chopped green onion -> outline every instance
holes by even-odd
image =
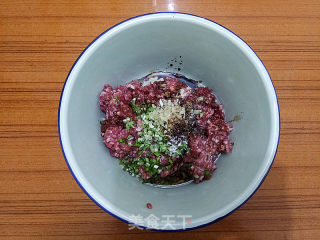
[[[199,96],[201,97],[198,97],[197,101],[200,102],[202,102],[204,98],[202,97],[204,96]]]
[[[126,123],[131,120],[130,119],[129,117],[125,119],[124,118],[123,122]]]
[[[205,170],[204,172],[204,176],[207,177],[210,175],[210,171],[209,170]]]
[[[124,122],[126,126],[126,130],[128,130],[135,127],[134,125],[136,124],[129,118],[126,119],[122,121]]]
[[[126,140],[124,139],[117,139],[117,141],[123,144],[127,143],[126,142]]]

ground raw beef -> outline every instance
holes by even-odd
[[[198,86],[193,79],[189,85],[184,76],[166,73],[157,73],[145,77],[145,78],[129,82],[124,86],[120,86],[114,89],[109,84],[105,85],[100,95],[100,108],[105,114],[105,118],[101,123],[101,133],[106,147],[110,149],[110,154],[119,159],[124,169],[133,175],[138,176],[145,182],[160,184],[174,184],[193,179],[197,183],[209,179],[216,168],[215,161],[221,153],[229,153],[232,149],[232,144],[229,138],[232,128],[225,118],[222,105],[218,104],[212,90],[207,87]]]

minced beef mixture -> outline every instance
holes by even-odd
[[[222,106],[217,103],[211,89],[199,86],[193,79],[187,82],[184,76],[166,73],[162,75],[158,73],[149,75],[142,79],[132,81],[123,86],[114,89],[106,83],[100,96],[100,108],[106,114],[104,119],[101,123],[101,133],[103,140],[111,155],[119,159],[123,169],[132,175],[140,177],[141,181],[157,184],[175,184],[194,179],[196,183],[209,179],[216,168],[215,161],[220,153],[230,153],[232,145],[228,136],[233,128],[226,122]]]

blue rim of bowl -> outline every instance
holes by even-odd
[[[59,103],[58,116],[58,123],[59,139],[62,151],[64,157],[68,167],[73,177],[76,181],[85,194],[97,205],[103,210],[112,216],[128,224],[131,223],[130,222],[114,214],[105,208],[101,205],[89,194],[76,177],[71,167],[70,166],[66,156],[64,150],[61,137],[60,126],[60,120],[61,102],[63,95],[65,86],[69,77],[69,76],[77,62],[90,46],[103,35],[112,29],[121,24],[136,18],[138,18],[149,15],[160,14],[180,14],[192,16],[200,18],[212,22],[225,29],[237,37],[250,48],[253,53],[254,53],[261,63],[266,71],[271,81],[275,94],[277,102],[279,122],[279,129],[277,145],[275,153],[272,161],[269,168],[257,187],[247,199],[243,201],[240,205],[228,213],[208,223],[197,226],[190,228],[175,229],[173,230],[148,228],[140,225],[135,226],[145,229],[156,231],[172,232],[179,231],[187,231],[196,229],[204,227],[212,224],[219,221],[224,218],[230,215],[248,201],[255,193],[259,188],[264,181],[270,170],[272,166],[277,153],[278,148],[280,139],[280,128],[281,128],[279,103],[276,91],[273,83],[271,79],[270,75],[265,66],[259,57],[253,49],[241,38],[236,34],[227,28],[223,26],[218,23],[206,18],[198,16],[193,14],[180,12],[155,12],[153,13],[148,13],[132,17],[116,24],[111,27],[103,32],[92,41],[81,53],[73,64],[68,74],[64,84],[62,90]]]

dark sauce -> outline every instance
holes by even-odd
[[[195,89],[197,86],[198,88],[199,83],[201,83],[201,81],[197,81],[186,77],[183,75],[178,73],[164,72],[158,71],[160,72],[154,72],[138,80],[139,81],[147,81],[151,78],[154,77],[158,77],[158,79],[167,77],[171,77],[176,78],[183,83],[184,83],[190,87],[190,88]]]

